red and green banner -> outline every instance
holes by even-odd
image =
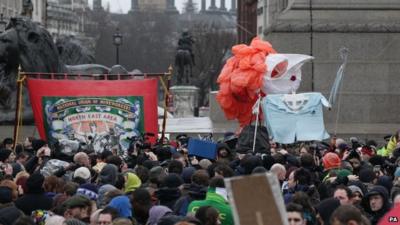
[[[117,148],[123,150],[127,149],[132,138],[140,135],[146,132],[157,134],[158,130],[157,119],[157,79],[131,80],[61,80],[39,79],[28,79],[27,83],[36,126],[42,139],[46,139],[50,144],[58,142],[75,141],[90,147],[95,151],[99,152],[105,149]]]

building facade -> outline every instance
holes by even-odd
[[[83,36],[85,32],[86,26],[92,26],[93,24],[91,20],[88,15],[90,15],[90,11],[89,7],[88,0],[48,0],[47,5],[47,20],[46,25],[47,29],[52,35],[55,39],[60,36]]]
[[[1,0],[0,3],[0,12],[3,16],[3,18],[7,20],[12,17],[14,17],[20,14],[21,13],[22,5],[22,1],[14,0]]]
[[[32,20],[46,26],[46,21],[47,13],[46,4],[47,6],[46,0],[32,0],[33,6]]]

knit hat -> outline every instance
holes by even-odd
[[[12,202],[12,189],[8,187],[3,186],[1,187],[0,188],[0,204],[3,204]]]
[[[316,208],[317,211],[320,216],[324,222],[324,224],[330,224],[329,221],[330,217],[335,210],[340,206],[340,202],[338,199],[332,198],[327,198],[329,199],[325,199],[318,204]]]
[[[79,167],[81,168],[76,169],[73,176],[75,178],[79,177],[85,180],[89,180],[91,176],[90,170],[88,168],[84,167]]]
[[[69,220],[65,220],[64,223],[67,225],[87,225],[87,224],[79,220],[75,219],[67,219]]]
[[[362,154],[370,156],[370,157],[374,155],[374,151],[369,147],[367,146],[365,146],[361,148],[361,152]]]
[[[385,164],[385,158],[382,156],[378,155],[374,155],[369,159],[369,163],[374,166],[377,165],[381,165],[381,166]]]
[[[42,174],[38,173],[34,173],[27,179],[26,183],[28,190],[29,193],[43,193],[44,191],[43,189],[44,177]]]
[[[179,175],[172,173],[170,174],[168,174],[163,180],[161,184],[161,187],[176,188],[182,185],[183,183],[183,181]]]
[[[10,155],[12,152],[11,150],[7,149],[0,149],[0,161],[3,162],[8,159]]]
[[[352,172],[346,169],[341,169],[337,171],[337,177],[339,178],[343,178],[347,177],[352,174]]]
[[[80,186],[77,190],[77,194],[83,195],[91,200],[96,201],[98,197],[97,191],[98,192],[97,188],[94,184],[88,183],[80,185]]]
[[[322,158],[324,169],[327,170],[339,168],[341,164],[341,161],[338,155],[334,153],[330,152],[326,154],[325,154],[323,158]]]
[[[370,183],[376,178],[376,174],[375,173],[372,169],[362,169],[359,173],[359,177],[360,181],[364,182],[365,183]]]
[[[354,192],[359,192],[363,198],[364,194],[363,191],[358,186],[354,185],[351,185],[347,187],[352,191],[352,194],[356,193]]]

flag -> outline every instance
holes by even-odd
[[[137,137],[146,132],[157,134],[158,130],[157,119],[157,79],[131,80],[66,80],[40,79],[28,78],[27,83],[31,104],[35,119],[35,123],[41,138],[47,140],[50,144],[67,140],[74,140],[91,146],[96,151],[101,151],[104,149],[110,149],[115,146],[119,146],[126,150],[129,146],[131,138]]]

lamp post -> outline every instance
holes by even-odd
[[[7,23],[4,19],[3,16],[3,14],[0,14],[0,33],[3,33],[5,31]]]
[[[116,31],[116,33],[114,33],[113,38],[113,44],[115,45],[116,49],[116,63],[118,66],[119,62],[119,46],[122,45],[123,41],[123,37],[121,33],[119,32],[119,28],[117,28]]]

